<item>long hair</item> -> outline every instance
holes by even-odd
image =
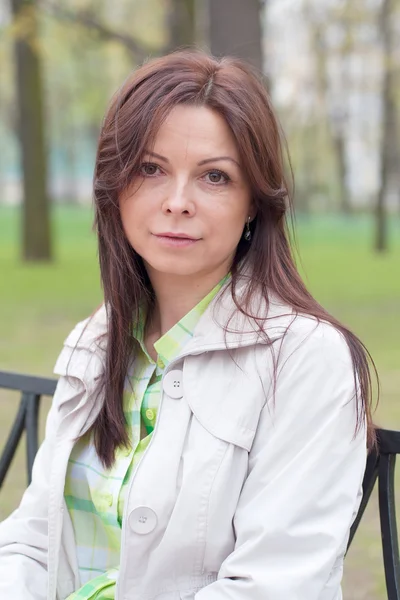
[[[94,439],[97,452],[104,465],[109,468],[113,463],[116,447],[130,443],[123,412],[122,396],[129,363],[136,343],[132,335],[132,321],[138,318],[138,307],[141,302],[151,302],[154,295],[141,258],[131,247],[124,234],[119,207],[119,197],[137,174],[146,149],[151,148],[160,125],[176,105],[185,104],[210,108],[223,117],[233,133],[258,213],[251,224],[252,244],[240,241],[232,265],[232,295],[238,310],[249,316],[252,294],[261,292],[268,307],[268,291],[272,291],[297,313],[304,313],[332,324],[346,339],[352,358],[355,378],[358,382],[357,403],[357,427],[361,427],[366,419],[369,445],[374,444],[374,430],[371,414],[372,397],[369,353],[357,337],[328,313],[309,293],[296,268],[289,239],[288,220],[293,208],[289,182],[285,175],[285,147],[279,125],[261,77],[247,64],[235,58],[216,59],[200,51],[180,51],[147,62],[133,73],[114,97],[105,117],[99,140],[94,179],[95,225],[98,236],[101,276],[108,316],[108,338],[104,373],[100,388],[106,399],[93,426]],[[239,273],[238,265],[250,268],[251,280],[245,294],[238,299],[234,293]]]

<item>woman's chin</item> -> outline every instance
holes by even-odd
[[[166,260],[166,256],[162,260],[144,261],[147,269],[150,272],[173,276],[193,276],[197,273],[201,273],[202,271],[201,267],[197,267],[193,262],[194,261],[180,259],[176,257]]]

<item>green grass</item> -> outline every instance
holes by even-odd
[[[53,217],[56,260],[50,265],[25,265],[20,262],[18,248],[18,214],[16,210],[2,207],[0,213],[0,368],[49,376],[64,339],[75,323],[89,315],[101,301],[101,294],[94,236],[91,232],[90,210],[64,207],[55,209]],[[400,430],[400,221],[392,217],[390,232],[390,251],[380,256],[372,252],[373,222],[367,216],[348,219],[333,217],[316,217],[298,220],[298,239],[302,262],[301,270],[312,292],[320,302],[361,337],[374,357],[382,383],[381,402],[375,417],[376,422],[389,428]],[[385,598],[381,564],[378,513],[374,497],[346,561],[345,578],[345,598],[352,600],[379,600]],[[0,497],[0,520],[18,503],[25,484],[23,447],[15,460]],[[4,440],[17,405],[12,394],[2,392],[0,396],[1,407],[0,440]],[[42,410],[41,431],[49,403],[45,402]]]

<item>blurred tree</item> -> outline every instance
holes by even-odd
[[[121,2],[117,8],[124,9],[127,4],[130,15],[126,15],[126,20],[120,20],[116,23],[110,23],[110,19],[103,17],[102,13],[107,11],[110,6],[107,2],[102,8],[99,3],[79,2],[75,7],[72,2],[67,4],[52,0],[37,0],[44,11],[58,19],[72,24],[81,26],[96,35],[100,42],[117,42],[128,50],[136,62],[142,62],[151,54],[158,54],[162,48],[162,40],[158,40],[155,44],[143,39],[138,33],[138,27],[139,19],[134,19],[134,15],[141,13],[145,9],[140,6],[141,2]],[[126,28],[126,23],[135,23],[134,27]],[[115,5],[111,5],[112,10],[117,13]],[[147,2],[148,6],[155,2]]]
[[[46,113],[51,154],[50,171],[55,196],[62,202],[75,204],[90,199],[91,176],[99,131],[107,102],[111,93],[124,80],[132,62],[131,54],[118,42],[101,42],[95,33],[80,25],[71,26],[70,22],[53,18],[42,12],[41,23],[41,36],[46,72],[46,97],[48,109]],[[115,85],[109,72],[111,68],[117,82]]]
[[[170,5],[167,15],[167,25],[169,33],[169,43],[166,49],[168,52],[181,47],[192,46],[195,42],[195,32],[196,28],[195,23],[196,14],[195,7],[195,0],[170,0]]]
[[[41,8],[41,41],[45,52],[46,82],[51,150],[51,173],[58,199],[72,203],[87,200],[90,196],[91,176],[99,130],[107,103],[110,97],[125,79],[130,71],[147,56],[160,54],[167,44],[166,17],[167,9],[163,0],[122,0],[116,5],[109,0],[60,0],[56,3],[49,0],[39,0]]]
[[[10,0],[14,21],[15,37],[16,79],[19,126],[23,172],[23,244],[22,253],[25,260],[31,261],[51,259],[51,245],[49,199],[47,189],[47,160],[45,144],[44,123],[44,110],[41,67],[38,36],[37,7],[35,0]]]
[[[78,24],[83,26],[88,30],[95,32],[102,41],[121,43],[136,59],[143,60],[149,53],[151,49],[139,43],[134,37],[129,34],[109,26],[107,23],[98,18],[98,10],[94,7],[88,7],[80,9],[74,9],[68,6],[64,6],[58,2],[54,2],[41,0],[39,5],[50,14],[59,19],[71,22],[73,24]]]
[[[329,139],[329,143],[334,157],[336,169],[337,190],[339,195],[339,210],[345,214],[351,214],[351,202],[347,179],[348,179],[348,167],[346,158],[348,118],[347,102],[349,85],[349,56],[352,49],[351,20],[349,0],[340,3],[339,9],[335,6],[333,12],[329,5],[322,7],[313,0],[305,0],[303,7],[304,16],[309,28],[311,48],[315,63],[315,82],[319,113],[318,117]],[[335,54],[338,77],[337,89],[333,90],[328,74],[328,63],[332,58],[333,52],[327,41],[331,24],[335,23],[337,36],[341,41]]]
[[[261,14],[262,3],[258,0],[214,0],[210,0],[208,4],[208,21],[211,52],[216,56],[231,55],[239,57],[248,61],[261,72],[263,68]]]
[[[345,214],[349,215],[352,211],[350,192],[348,184],[348,166],[347,153],[349,120],[348,99],[352,92],[351,87],[352,82],[350,74],[352,53],[354,52],[354,32],[357,22],[363,18],[359,10],[355,12],[352,0],[344,0],[337,11],[336,20],[337,26],[341,36],[341,43],[338,49],[337,56],[339,71],[340,102],[328,112],[334,153],[336,161],[340,195],[339,208]]]
[[[5,186],[7,182],[7,171],[14,162],[15,142],[15,98],[13,82],[13,72],[11,34],[5,18],[4,22],[0,24],[0,141],[1,145],[0,160],[0,188],[2,191],[0,198],[0,204],[6,201],[6,197]],[[6,5],[4,9],[9,8]]]
[[[397,153],[397,132],[395,95],[394,56],[394,37],[391,25],[394,5],[393,0],[382,0],[379,22],[379,26],[383,55],[382,109],[382,127],[380,169],[380,184],[376,206],[376,230],[375,249],[380,252],[387,250],[388,246],[387,223],[388,219],[386,203],[390,187],[391,174],[393,169],[393,159]]]

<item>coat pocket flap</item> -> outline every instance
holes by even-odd
[[[186,357],[183,369],[183,390],[184,396],[197,420],[214,436],[250,451],[256,431],[261,411],[265,401],[265,393],[262,380],[257,372],[256,363],[251,351],[247,348],[233,352],[231,357],[227,351],[210,352],[199,356],[192,356]],[[255,347],[254,352],[259,352]]]

